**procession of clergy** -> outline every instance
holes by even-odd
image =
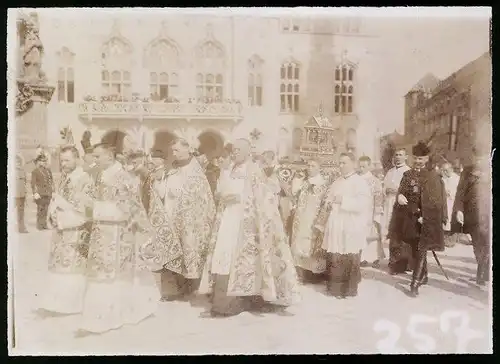
[[[305,173],[298,173],[290,185],[282,183],[272,165],[273,151],[253,159],[250,141],[241,138],[225,148],[222,156],[209,163],[193,155],[193,150],[185,140],[177,139],[169,146],[174,163],[167,163],[165,154],[156,150],[146,157],[140,153],[130,153],[118,161],[114,147],[104,144],[94,145],[83,158],[86,163],[82,167],[78,151],[73,145],[61,148],[60,161],[63,174],[50,203],[49,220],[54,229],[50,253],[48,279],[41,295],[40,311],[81,315],[80,332],[100,333],[129,324],[135,324],[154,314],[160,301],[188,300],[196,294],[210,296],[211,308],[202,317],[231,316],[249,310],[282,311],[300,299],[300,283],[325,281],[328,294],[340,299],[356,296],[361,278],[361,267],[369,264],[376,268],[384,257],[382,241],[389,237],[389,266],[391,275],[413,270],[408,296],[416,297],[420,286],[427,283],[427,250],[444,250],[444,230],[450,230],[453,200],[440,175],[426,167],[430,151],[425,143],[420,142],[413,148],[414,168],[407,166],[405,149],[396,151],[393,167],[382,182],[370,172],[371,160],[367,157],[356,158],[350,153],[341,154],[338,163],[341,176],[331,182],[322,176],[320,163],[309,160]],[[471,231],[478,265],[478,282],[487,280],[489,269],[489,224],[487,230]],[[482,211],[479,223],[470,204],[463,199],[455,218],[464,227],[486,223]]]

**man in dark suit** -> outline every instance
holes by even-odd
[[[390,229],[391,233],[399,239],[410,245],[412,251],[413,273],[410,288],[410,295],[415,298],[418,294],[418,287],[428,282],[427,270],[427,254],[428,250],[439,251],[444,251],[444,237],[443,224],[446,224],[447,216],[447,204],[445,188],[442,179],[436,171],[428,169],[428,164],[430,151],[426,143],[420,142],[413,147],[414,163],[413,168],[403,174],[393,212]]]
[[[490,151],[488,147],[479,146],[473,149],[474,161],[472,166],[465,167],[461,175],[456,194],[454,210],[456,212],[453,223],[453,230],[463,232],[471,235],[474,253],[477,263],[477,272],[475,280],[478,285],[483,285],[489,280],[490,268],[491,222],[492,211],[491,196],[492,187],[491,178]]]
[[[34,199],[37,206],[37,229],[41,230],[48,229],[47,224],[47,217],[48,209],[54,189],[53,177],[51,172],[47,167],[47,159],[44,154],[40,154],[35,160],[36,168],[32,171],[31,180],[31,186]]]
[[[15,196],[17,215],[17,220],[19,233],[26,233],[28,232],[25,226],[25,215],[26,193],[26,184],[27,182],[26,177],[26,173],[24,169],[24,165],[22,157],[20,155],[16,155],[16,177]]]

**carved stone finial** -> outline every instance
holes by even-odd
[[[168,29],[169,31],[168,22],[165,20],[164,19],[161,23],[159,35],[160,38],[168,38]]]
[[[115,18],[113,21],[111,32],[111,36],[114,37],[119,37],[121,34],[121,24],[119,19]]]
[[[318,108],[318,114],[319,116],[323,116],[323,101],[321,101]]]
[[[207,38],[212,38],[214,37],[213,32],[213,25],[210,23],[209,22],[206,26],[206,32]]]

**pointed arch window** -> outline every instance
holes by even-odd
[[[75,94],[74,71],[73,67],[60,67],[58,70],[58,88],[57,86],[58,101],[68,103],[74,103],[75,99]]]
[[[354,67],[347,65],[339,65],[334,72],[334,109],[335,113],[340,114],[349,114],[354,112],[354,83],[355,71]]]
[[[299,64],[292,62],[288,62],[281,65],[280,74],[281,81],[280,88],[280,94],[281,112],[289,112],[294,113],[299,112],[300,108],[300,68]]]
[[[104,70],[101,75],[102,75],[102,89],[103,95],[114,96],[129,97],[131,96],[131,76],[130,72],[122,70],[116,70],[111,72]]]
[[[170,73],[164,72],[159,73],[157,72],[150,72],[150,95],[152,100],[157,101],[165,101],[178,96],[178,89],[179,85],[178,76],[175,72]]]
[[[150,43],[146,49],[145,65],[149,72],[150,97],[154,101],[171,101],[179,96],[179,89],[180,83],[179,79],[180,59],[180,51],[176,43],[165,35],[161,35],[160,37]]]
[[[57,74],[57,98],[58,102],[70,103],[74,103],[75,99],[75,85],[74,64],[74,60],[75,54],[70,51],[67,47],[63,47],[60,51],[57,52],[58,64],[59,66]]]
[[[223,74],[214,74],[210,73],[204,74],[199,72],[196,77],[196,96],[198,100],[203,100],[208,103],[217,102],[221,101],[223,97]]]
[[[263,106],[263,96],[262,73],[262,61],[259,57],[254,57],[248,61],[248,98],[249,106]]]
[[[223,45],[214,38],[212,26],[207,26],[207,37],[196,49],[196,66],[199,71],[196,76],[196,96],[198,101],[207,103],[220,102],[224,99],[225,65],[225,53]]]
[[[130,70],[132,69],[131,59],[132,49],[131,44],[117,33],[117,34],[105,43],[103,48],[102,55],[101,87],[103,96],[109,96],[127,99],[131,97],[132,91],[132,79]],[[116,28],[114,32],[118,32]]]
[[[447,148],[451,151],[457,151],[458,141],[457,135],[458,131],[458,127],[460,120],[460,116],[455,113],[451,115],[450,129],[449,144],[449,148]]]

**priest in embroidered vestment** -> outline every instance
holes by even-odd
[[[320,172],[320,164],[313,159],[308,162],[307,176],[299,190],[296,197],[297,202],[293,213],[293,217],[291,243],[291,249],[300,279],[305,283],[316,280],[320,274],[326,271],[326,261],[324,251],[315,248],[322,243],[317,241],[320,237],[314,226],[321,204],[328,187],[327,181],[322,176]]]
[[[118,328],[126,324],[135,324],[155,313],[159,298],[158,289],[153,275],[143,259],[141,252],[144,244],[151,244],[150,228],[145,211],[141,203],[137,184],[133,177],[116,161],[113,148],[105,143],[93,147],[99,172],[95,182],[90,191],[92,198],[86,205],[86,214],[92,217],[93,222],[90,240],[86,274],[87,283],[80,329],[87,332],[99,333]]]
[[[383,201],[382,182],[371,172],[372,164],[370,157],[366,156],[361,156],[358,161],[359,167],[359,173],[361,177],[365,178],[371,189],[371,204],[370,209],[372,212],[369,217],[368,224],[369,234],[366,248],[362,252],[361,258],[362,260],[361,265],[366,266],[370,265],[375,268],[380,268],[380,261],[385,258],[382,242],[381,224],[383,212]]]
[[[184,298],[195,291],[199,283],[205,262],[208,244],[212,230],[212,226],[215,215],[215,204],[209,183],[204,172],[197,159],[193,156],[191,147],[185,139],[176,139],[171,146],[174,159],[173,168],[167,172],[162,196],[158,196],[163,200],[164,208],[170,217],[174,230],[174,236],[168,241],[170,255],[162,273],[162,301],[170,301]]]
[[[60,154],[60,161],[62,173],[61,181],[57,187],[49,206],[49,219],[54,228],[51,244],[48,267],[48,272],[43,289],[39,292],[40,303],[39,308],[52,312],[62,314],[71,314],[80,313],[83,308],[83,300],[86,287],[86,280],[85,275],[91,223],[85,216],[85,201],[90,198],[88,194],[91,181],[89,175],[78,166],[79,152],[74,146],[62,147]]]
[[[360,251],[364,249],[366,245],[368,233],[367,221],[371,213],[371,193],[369,185],[364,178],[355,173],[355,156],[351,153],[342,153],[339,162],[341,173],[341,177],[334,181],[327,193],[316,223],[316,228],[325,234],[321,246],[328,254],[328,280],[327,287],[328,293],[338,298],[344,298],[358,295],[358,285],[361,281],[360,258]]]
[[[200,287],[200,293],[212,293],[211,316],[228,316],[238,314],[247,309],[256,308],[260,309],[278,304],[282,308],[291,304],[298,298],[298,283],[293,260],[275,200],[269,197],[262,169],[251,159],[251,146],[248,140],[240,139],[235,142],[233,148],[233,164],[230,170],[222,175],[216,192],[220,207],[215,222],[204,274]]]

